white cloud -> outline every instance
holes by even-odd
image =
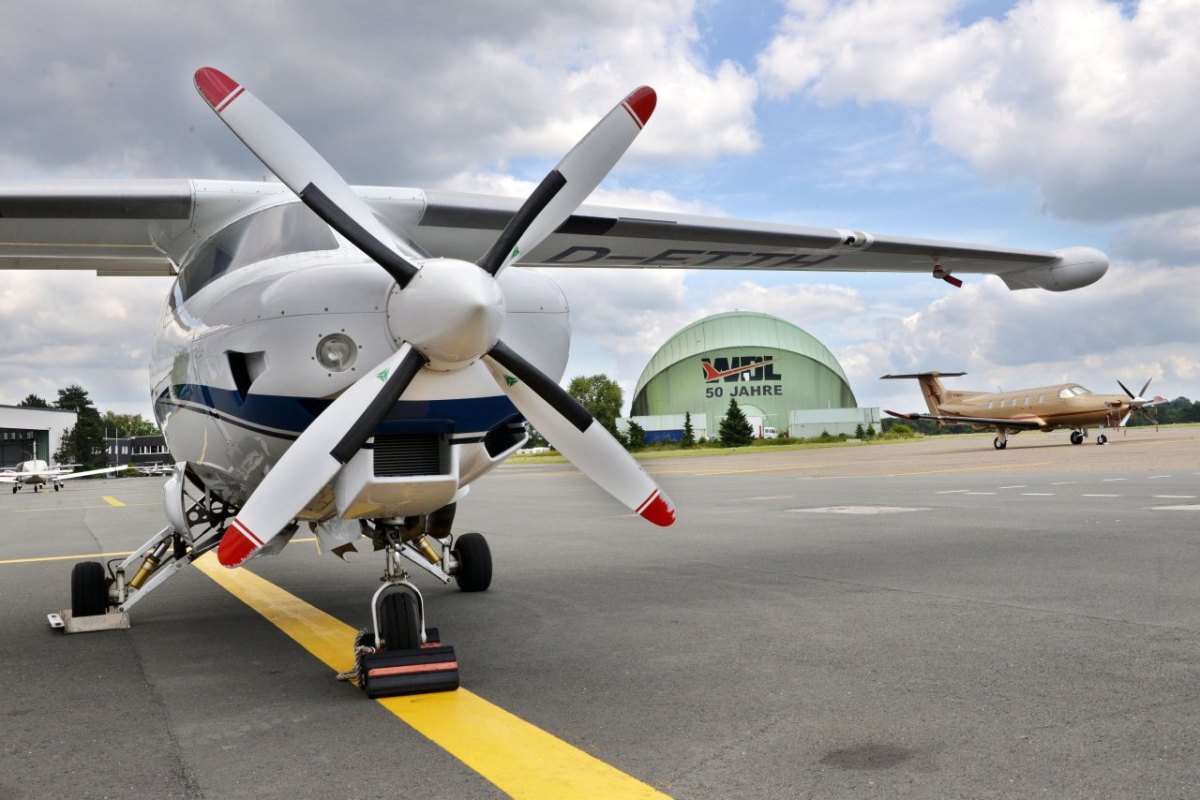
[[[468,1],[445,4],[360,5],[354,8],[313,2],[248,5],[219,0],[199,6],[158,5],[119,0],[99,6],[52,0],[41,5],[8,8],[0,32],[0,61],[9,76],[0,93],[7,114],[0,121],[3,175],[259,177],[264,170],[206,108],[191,86],[194,69],[209,64],[230,73],[290,122],[354,182],[418,186],[460,170],[490,167],[519,157],[560,157],[624,95],[645,82],[659,90],[659,109],[628,158],[690,161],[752,151],[759,145],[753,111],[757,82],[733,62],[706,63],[689,0],[599,0],[585,4]],[[163,34],[184,29],[187,37]]]
[[[792,1],[774,39],[760,58],[758,75],[775,97],[801,92],[820,102],[892,103],[925,110],[932,139],[995,180],[1028,179],[1041,189],[1051,214],[1078,220],[1104,220],[1200,205],[1200,141],[1194,134],[1200,103],[1194,84],[1200,69],[1200,18],[1194,0],[1142,0],[1127,15],[1125,5],[1103,0],[1023,0],[1001,20],[986,18],[965,26],[955,20],[963,2],[900,3],[865,0],[846,2]]]
[[[153,331],[169,286],[169,278],[101,278],[88,273],[47,273],[5,272],[0,288],[0,339],[5,345],[0,364],[5,378],[0,383],[0,403],[15,404],[32,392],[53,404],[58,390],[74,383],[83,386],[99,409],[150,416],[148,374],[149,352]]]
[[[1118,392],[1117,379],[1136,389],[1153,377],[1155,391],[1169,397],[1200,396],[1200,318],[1191,309],[1194,297],[1200,296],[1200,271],[1196,268],[1166,268],[1153,263],[1116,263],[1101,284],[1061,295],[1035,291],[1010,292],[995,277],[971,283],[905,316],[886,314],[877,317],[874,337],[834,349],[850,377],[860,401],[906,411],[919,398],[915,391],[876,381],[881,374],[933,370],[969,372],[958,384],[972,389],[1017,388],[1075,380],[1098,392]]]

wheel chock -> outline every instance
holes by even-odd
[[[419,648],[366,653],[361,656],[361,686],[370,698],[418,694],[456,690],[459,686],[458,663],[452,646],[427,646]]]

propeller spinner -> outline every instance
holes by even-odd
[[[504,315],[504,300],[495,278],[505,268],[559,227],[610,171],[654,112],[657,97],[650,87],[637,88],[602,119],[551,171],[516,213],[490,249],[476,264],[428,257],[402,233],[389,230],[332,167],[306,141],[256,97],[219,70],[204,67],[195,74],[197,90],[247,147],[318,215],[395,278],[397,285],[389,302],[389,318],[399,320],[392,332],[400,345],[395,352],[349,388],[309,426],[262,481],[224,533],[217,556],[224,566],[237,566],[257,553],[291,521],[369,438],[421,369],[455,370],[482,358],[495,380],[517,409],[573,464],[620,501],[656,525],[667,526],[675,521],[674,506],[646,472],[594,418],[553,380],[497,338]]]

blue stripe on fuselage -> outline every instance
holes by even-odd
[[[328,399],[268,395],[250,393],[244,397],[237,391],[196,384],[179,384],[171,387],[173,398],[180,401],[202,405],[230,421],[256,427],[277,429],[298,437],[333,401]],[[505,396],[419,401],[398,401],[388,413],[377,432],[386,434],[436,432],[484,433],[501,424],[523,419]],[[159,396],[160,401],[171,402],[168,398]]]

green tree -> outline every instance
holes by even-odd
[[[745,446],[751,444],[754,432],[753,428],[740,408],[735,399],[731,397],[729,407],[725,416],[719,424],[719,438],[722,446],[729,447]]]
[[[49,403],[44,399],[36,395],[31,393],[25,399],[18,403],[18,407],[31,408],[43,408],[47,409],[51,407]]]
[[[874,427],[873,423],[869,423],[867,428],[865,434],[868,439],[876,437],[876,431]]]
[[[855,433],[855,438],[861,439],[865,438],[866,434],[862,424],[860,423],[856,426]]]
[[[623,392],[617,383],[603,373],[591,376],[579,376],[572,379],[567,390],[595,419],[620,441],[623,437],[618,434],[615,424],[623,402]]]
[[[646,431],[637,423],[631,420],[628,423],[628,428],[626,432],[626,445],[629,450],[639,450],[645,447],[645,443]]]
[[[147,420],[139,414],[119,414],[110,410],[105,412],[102,417],[103,425],[109,436],[150,436],[159,434],[160,430],[156,424]]]
[[[693,448],[696,444],[695,431],[691,419],[690,412],[685,412],[685,416],[681,446],[684,448]]]
[[[73,427],[64,432],[60,448],[55,457],[59,463],[78,463],[87,468],[95,468],[105,466],[105,448],[103,420],[90,399],[87,392],[80,385],[72,385],[58,391],[59,398],[55,403],[56,408],[72,411],[77,414],[77,422]]]

